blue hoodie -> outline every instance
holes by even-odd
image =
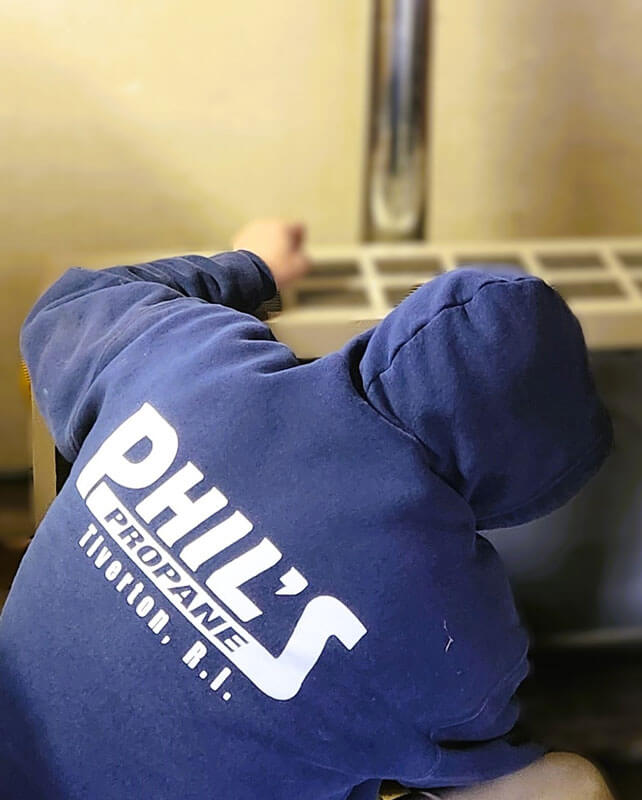
[[[541,754],[540,747],[509,741],[518,712],[513,693],[527,672],[527,643],[501,562],[480,529],[517,524],[548,512],[571,497],[599,466],[610,446],[610,423],[591,382],[580,326],[560,297],[537,278],[467,269],[443,275],[420,288],[377,326],[326,357],[304,365],[250,313],[276,290],[268,268],[256,255],[239,250],[210,258],[191,256],[93,272],[72,268],[41,297],[23,325],[22,344],[37,402],[63,456],[73,464],[70,476],[42,522],[18,572],[0,623],[0,782],[14,798],[144,798],[302,800],[374,800],[382,778],[422,787],[467,785],[519,769]]]

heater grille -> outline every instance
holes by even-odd
[[[642,348],[642,238],[561,238],[482,243],[379,242],[311,249],[313,264],[310,273],[294,287],[286,289],[261,309],[260,316],[268,321],[276,337],[288,344],[300,359],[315,358],[340,347],[353,335],[374,325],[421,284],[444,272],[473,264],[482,268],[498,264],[521,269],[546,280],[564,297],[580,320],[588,346],[593,349]],[[93,268],[128,263],[140,263],[167,256],[172,253],[144,250],[135,252],[87,253],[66,254],[52,264],[47,276],[50,283],[71,263]],[[194,251],[187,247],[176,250],[178,254]]]
[[[642,239],[555,239],[479,244],[376,243],[314,250],[312,272],[295,287],[287,289],[281,295],[281,311],[268,317],[275,334],[289,344],[301,358],[315,357],[336,348],[357,332],[375,324],[421,284],[446,271],[472,265],[483,268],[498,264],[520,269],[544,279],[564,297],[580,320],[589,346],[594,349],[642,347]]]

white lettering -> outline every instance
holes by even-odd
[[[206,585],[243,621],[249,621],[264,613],[238,588],[248,581],[271,568],[280,561],[282,554],[269,539],[264,538],[260,543],[215,571],[206,579]]]
[[[213,487],[194,502],[185,493],[203,480],[203,475],[192,462],[187,462],[184,466],[168,479],[136,506],[136,512],[148,523],[166,509],[171,509],[175,516],[157,529],[157,534],[161,540],[170,546],[202,522],[227,505],[227,499],[217,488]]]
[[[91,558],[94,554],[100,545],[104,542],[104,536],[100,535],[94,539],[92,543],[86,551],[86,555]]]
[[[138,595],[143,591],[144,587],[143,583],[139,581],[135,585],[127,597],[126,601],[129,605],[133,605]]]
[[[145,540],[143,536],[134,526],[130,526],[118,534],[119,536],[128,547],[133,548]],[[115,518],[115,521],[122,524],[122,520]]]
[[[116,591],[121,592],[130,584],[134,581],[134,577],[130,572],[126,572],[116,586]]]
[[[143,488],[149,486],[165,473],[174,460],[178,449],[178,438],[175,430],[150,404],[146,403],[117,428],[104,442],[82,470],[77,479],[76,485],[81,496],[85,499],[89,492],[105,475],[122,486],[130,488]],[[136,445],[146,439],[152,444],[148,454],[139,461],[135,462],[127,458],[126,454]]]
[[[146,616],[150,612],[154,605],[154,599],[149,595],[145,595],[137,605],[135,610],[137,615],[142,618]]]
[[[275,658],[268,651],[252,642],[235,651],[231,659],[242,672],[266,695],[279,700],[289,700],[297,694],[305,678],[317,662],[329,638],[334,635],[349,651],[354,647],[367,631],[357,617],[339,600],[331,596],[318,596],[308,603],[295,627],[291,636],[280,656]]]
[[[119,575],[122,570],[122,564],[117,560],[113,560],[110,564],[105,571],[105,576],[107,580],[111,582]]]
[[[145,545],[138,550],[139,556],[143,562],[151,566],[156,566],[162,561],[162,557],[156,548],[149,545]]]
[[[353,612],[337,598],[327,595],[314,598],[306,606],[281,654],[276,657],[239,625],[222,604],[228,606],[240,620],[247,622],[264,613],[240,588],[281,561],[281,551],[265,537],[256,546],[210,573],[204,586],[186,570],[198,571],[206,562],[253,531],[252,523],[238,510],[182,548],[179,561],[170,551],[166,552],[148,529],[126,508],[102,478],[106,478],[131,489],[147,488],[164,476],[176,457],[178,446],[176,430],[147,402],[109,436],[82,470],[75,484],[93,516],[136,566],[207,641],[219,651],[261,691],[273,699],[288,700],[296,695],[309,672],[320,658],[329,639],[334,637],[350,651],[368,631]],[[155,534],[170,547],[227,505],[227,498],[214,486],[193,500],[187,494],[204,479],[201,471],[190,461],[139,502],[135,509],[147,524],[168,509],[174,516],[160,526]],[[129,586],[126,601],[142,619],[153,612],[155,602],[151,595],[142,596],[144,585],[118,561],[111,561],[103,573],[121,594]],[[298,595],[306,589],[309,581],[294,567],[281,576],[277,595]],[[88,557],[93,557],[105,540],[93,523],[78,541]],[[182,659],[193,670],[209,649],[198,639]],[[146,624],[157,635],[170,619],[166,612],[158,609]],[[105,545],[95,558],[96,567],[102,567],[111,557],[111,551]],[[171,637],[164,634],[159,643],[166,644]]]
[[[250,533],[253,528],[252,524],[241,512],[236,511],[228,518],[199,536],[180,551],[180,558],[195,572],[203,563]]]
[[[105,546],[103,546],[93,562],[97,568],[102,568],[112,556],[112,552]]]
[[[87,531],[83,534],[79,542],[80,547],[84,549],[85,546],[90,538],[91,538],[98,532],[96,527],[93,523],[88,526]]]
[[[168,622],[170,618],[166,611],[161,609],[157,611],[155,615],[148,621],[148,627],[152,630],[154,634],[160,633]]]
[[[203,642],[197,640],[185,654],[182,660],[190,669],[194,670],[207,652],[207,648]]]
[[[164,563],[153,572],[153,575],[157,577],[165,577],[169,580],[173,582],[180,582],[181,577],[177,570],[168,563]]]

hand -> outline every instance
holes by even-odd
[[[264,260],[272,274],[279,290],[304,275],[310,267],[310,261],[304,249],[304,242],[306,233],[304,225],[300,223],[290,223],[283,220],[274,219],[270,220],[255,220],[243,227],[233,238],[232,246],[234,250],[243,249],[254,253]]]

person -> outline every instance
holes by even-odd
[[[528,670],[527,643],[501,562],[480,531],[515,524],[546,514],[572,497],[599,467],[612,445],[610,420],[594,389],[580,326],[560,296],[540,279],[495,268],[454,270],[423,285],[377,325],[328,355],[304,365],[251,312],[307,269],[303,226],[277,221],[251,223],[234,239],[233,250],[209,258],[195,255],[94,271],[72,268],[40,297],[24,323],[20,341],[38,405],[71,472],[28,548],[1,616],[0,634],[0,779],[12,798],[261,798],[265,800],[375,800],[383,778],[438,793],[441,786],[461,795],[519,776],[521,788],[509,797],[574,800],[576,794],[525,792],[552,773],[544,748],[511,735],[519,713],[514,694]],[[573,786],[600,788],[588,764],[575,757]]]

